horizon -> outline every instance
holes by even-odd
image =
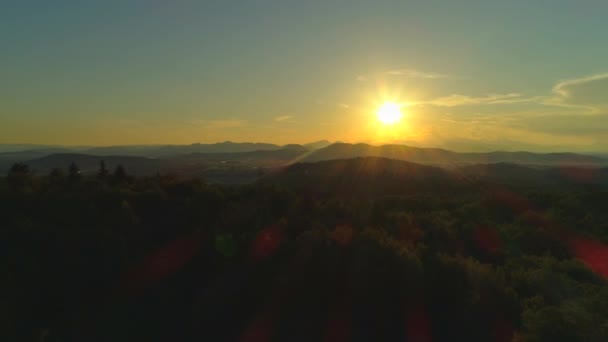
[[[338,144],[353,145],[367,145],[376,147],[391,146],[401,146],[422,149],[441,149],[449,152],[462,153],[479,153],[479,154],[500,152],[515,153],[552,154],[568,153],[584,155],[608,156],[608,151],[590,151],[552,150],[518,149],[499,149],[484,148],[466,150],[460,149],[451,149],[447,147],[439,146],[428,146],[396,142],[374,142],[362,141],[356,142],[332,141],[325,139],[320,140],[303,143],[295,143],[277,144],[261,141],[233,141],[229,140],[206,143],[197,142],[186,144],[144,144],[90,145],[64,145],[58,144],[54,145],[25,143],[23,144],[0,143],[0,154],[5,153],[15,153],[31,151],[48,148],[60,148],[67,149],[66,153],[77,153],[88,152],[89,149],[106,148],[143,148],[166,147],[179,147],[184,146],[234,144],[271,145],[278,147],[283,147],[294,145],[303,147],[320,143],[326,143],[326,145],[319,147],[313,147],[311,151]],[[210,153],[222,153],[220,152],[207,152]],[[118,154],[115,156],[122,156]]]
[[[401,143],[413,146],[443,148],[456,151],[511,151],[607,153],[608,125],[608,45],[602,44],[608,24],[603,17],[608,4],[561,2],[548,7],[524,1],[463,2],[446,4],[412,1],[339,4],[268,1],[261,4],[204,3],[144,4],[134,1],[75,4],[64,0],[51,3],[39,2],[5,5],[0,15],[0,32],[6,57],[0,65],[0,117],[0,144],[21,144],[75,146],[178,145],[232,141],[258,141],[282,145],[323,140],[380,144]]]

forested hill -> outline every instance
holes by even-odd
[[[474,187],[481,187],[489,183],[532,187],[555,186],[562,188],[592,185],[603,187],[608,187],[608,168],[587,168],[575,167],[545,168],[541,169],[506,163],[478,164],[448,169],[385,158],[368,157],[339,160],[332,160],[313,163],[298,163],[269,176],[266,180],[306,191],[319,191],[334,195],[343,194],[360,195],[361,190],[376,193],[418,193],[433,189],[442,193]]]
[[[380,157],[426,164],[445,166],[456,166],[464,164],[509,163],[540,166],[596,166],[608,165],[608,160],[599,157],[570,153],[548,153],[514,152],[462,153],[436,148],[421,148],[402,145],[385,145],[377,146],[366,144],[358,144],[336,143],[313,152],[302,160],[312,162],[316,161],[362,157]]]
[[[121,172],[82,173],[72,166],[68,173],[33,174],[23,165],[18,165],[5,177],[0,177],[0,266],[0,291],[5,299],[0,307],[0,341],[346,341],[607,341],[608,333],[605,324],[608,313],[608,211],[608,191],[601,187],[569,182],[557,183],[525,182],[529,169],[510,165],[488,165],[462,170],[478,176],[464,176],[461,172],[383,158],[358,158],[314,163],[300,163],[262,177],[261,181],[241,186],[210,185],[198,179],[186,179],[164,174],[137,178]],[[573,170],[553,169],[559,180]],[[532,178],[547,177],[543,170],[532,169]],[[491,181],[489,175],[519,175]]]
[[[73,162],[85,172],[102,160],[111,165],[121,164],[135,175],[146,175],[171,172],[191,177],[205,178],[211,181],[233,182],[240,183],[254,181],[259,170],[281,168],[299,162],[311,162],[369,157],[379,157],[447,168],[455,168],[480,164],[506,163],[541,168],[559,167],[564,168],[584,168],[595,169],[608,166],[608,158],[571,153],[492,152],[484,153],[466,153],[434,148],[421,148],[402,145],[386,145],[376,146],[365,144],[352,144],[340,143],[330,144],[326,140],[304,145],[290,144],[281,146],[261,143],[238,143],[228,142],[213,144],[201,144],[166,146],[118,146],[87,148],[52,147],[0,153],[0,172],[5,174],[14,163],[30,164],[33,172],[47,173],[56,168],[65,169]]]
[[[459,174],[437,167],[384,158],[368,157],[339,160],[333,160],[314,163],[298,163],[290,166],[274,174],[270,174],[263,181],[276,184],[306,192],[320,192],[335,196],[369,196],[383,194],[424,192],[465,186],[470,188],[471,184],[464,182]]]

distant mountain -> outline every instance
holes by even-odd
[[[243,183],[252,181],[276,169],[299,163],[321,162],[334,160],[333,168],[344,166],[362,167],[360,176],[368,172],[369,162],[351,165],[344,159],[351,159],[372,157],[384,160],[375,162],[375,167],[391,175],[395,174],[391,168],[404,169],[404,164],[391,163],[406,161],[418,165],[411,170],[418,170],[422,166],[439,166],[452,171],[448,176],[466,179],[488,179],[501,182],[513,182],[517,181],[545,183],[558,182],[592,183],[604,180],[606,169],[599,169],[608,165],[608,158],[570,153],[494,152],[482,153],[461,153],[435,148],[423,148],[400,145],[389,145],[375,146],[363,143],[357,144],[337,143],[317,149],[310,146],[320,146],[326,142],[322,141],[304,146],[295,144],[281,146],[261,143],[242,143],[226,142],[215,144],[203,144],[164,146],[123,146],[88,148],[83,153],[60,147],[13,152],[0,153],[0,174],[5,174],[14,162],[25,162],[34,172],[46,173],[56,167],[66,169],[71,162],[75,162],[85,173],[96,172],[102,159],[110,169],[121,163],[129,173],[136,175],[150,175],[159,172],[169,172],[189,177],[198,177],[230,183],[234,180]],[[408,177],[422,177],[436,174],[436,168],[432,168],[419,175],[413,171],[407,173]],[[397,181],[408,181],[400,172]]]
[[[9,152],[0,153],[0,173],[3,173],[10,168],[11,165],[17,162],[27,162],[32,159],[44,157],[52,154],[61,153],[68,153],[73,151],[65,148],[56,147],[58,148],[47,147],[43,148],[30,150]]]
[[[582,166],[595,167],[608,164],[608,160],[599,157],[568,153],[547,153],[513,152],[465,153],[461,153],[435,148],[421,148],[402,145],[388,145],[376,146],[365,144],[356,144],[336,143],[311,153],[302,160],[307,162],[362,157],[381,157],[418,163],[448,167],[466,164],[505,163],[540,166]]]
[[[246,152],[224,153],[194,153],[178,155],[162,159],[170,162],[175,165],[184,164],[204,163],[235,162],[248,163],[253,165],[262,166],[283,166],[297,160],[298,157],[308,152],[308,149],[300,145],[287,145],[277,150],[261,150]]]
[[[158,172],[179,174],[185,177],[202,177],[211,181],[218,181],[229,183],[234,181],[243,182],[249,182],[255,180],[258,176],[260,168],[272,168],[281,167],[299,160],[300,156],[305,155],[309,150],[299,145],[287,145],[277,150],[262,150],[247,152],[223,153],[200,153],[178,154],[160,158],[155,158],[127,156],[96,155],[73,153],[58,153],[39,157],[34,154],[35,158],[28,160],[23,160],[34,173],[43,174],[49,173],[53,168],[61,168],[66,170],[72,162],[76,163],[84,174],[92,174],[98,171],[100,163],[103,160],[110,171],[118,165],[123,165],[129,174],[141,176],[146,175],[153,175]],[[7,163],[1,171],[6,172],[11,165]]]
[[[314,142],[305,144],[304,146],[309,149],[314,150],[323,148],[328,146],[332,144],[330,141],[326,140],[322,140]]]
[[[51,154],[60,153],[69,153],[74,151],[72,149],[58,147],[54,148],[48,147],[46,148],[35,149],[22,151],[6,152],[0,153],[0,159],[12,160],[19,161],[24,161],[29,159],[36,158],[44,156]]]
[[[18,152],[30,150],[42,150],[61,149],[65,149],[64,147],[60,146],[49,145],[31,144],[0,144],[0,154],[11,152]]]
[[[0,171],[6,170],[11,165],[16,162],[26,162],[32,159],[40,158],[54,154],[71,153],[95,156],[124,156],[154,158],[168,158],[180,155],[184,155],[196,153],[234,153],[264,151],[271,151],[284,149],[299,150],[305,149],[303,146],[294,144],[282,146],[272,144],[260,143],[236,143],[228,141],[222,143],[208,144],[176,145],[138,145],[116,146],[94,147],[64,147],[42,146],[34,149],[35,145],[0,145],[5,147],[10,152],[0,152]]]
[[[230,153],[247,152],[263,150],[277,150],[282,147],[278,145],[263,143],[249,143],[251,142],[238,143],[228,141],[220,143],[206,144],[176,145],[123,146],[96,147],[86,150],[84,153],[96,155],[125,155],[134,156],[157,157],[166,157],[175,155],[195,153]]]

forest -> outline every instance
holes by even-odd
[[[134,177],[123,166],[109,171],[102,162],[96,175],[82,174],[75,163],[44,175],[31,173],[26,164],[15,164],[0,182],[0,282],[2,301],[0,308],[0,340],[5,341],[500,341],[608,341],[608,192],[605,186],[467,179],[415,164],[394,165],[363,158],[345,166],[343,161],[297,164],[275,173],[262,175],[255,183],[235,186],[219,185],[168,174]]]

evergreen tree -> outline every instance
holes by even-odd
[[[52,183],[60,183],[64,178],[65,177],[64,172],[62,169],[58,168],[54,168],[49,174],[49,181]]]
[[[115,170],[113,176],[114,180],[117,182],[123,182],[127,180],[127,174],[125,169],[122,165],[118,165]]]
[[[68,172],[70,181],[71,180],[76,180],[80,179],[81,175],[81,172],[78,166],[73,162],[72,162],[69,167],[69,171]]]
[[[9,175],[27,175],[29,172],[29,166],[23,163],[16,163],[12,165],[9,171]]]
[[[101,179],[106,179],[109,173],[109,172],[106,167],[105,162],[104,160],[100,161],[100,166],[98,174],[98,178]]]
[[[64,176],[64,173],[62,169],[58,168],[53,168],[49,174],[49,177],[54,178],[59,178]]]
[[[28,165],[21,163],[15,163],[9,170],[7,177],[7,181],[13,189],[20,188],[26,185],[29,181],[29,175],[30,171]]]

